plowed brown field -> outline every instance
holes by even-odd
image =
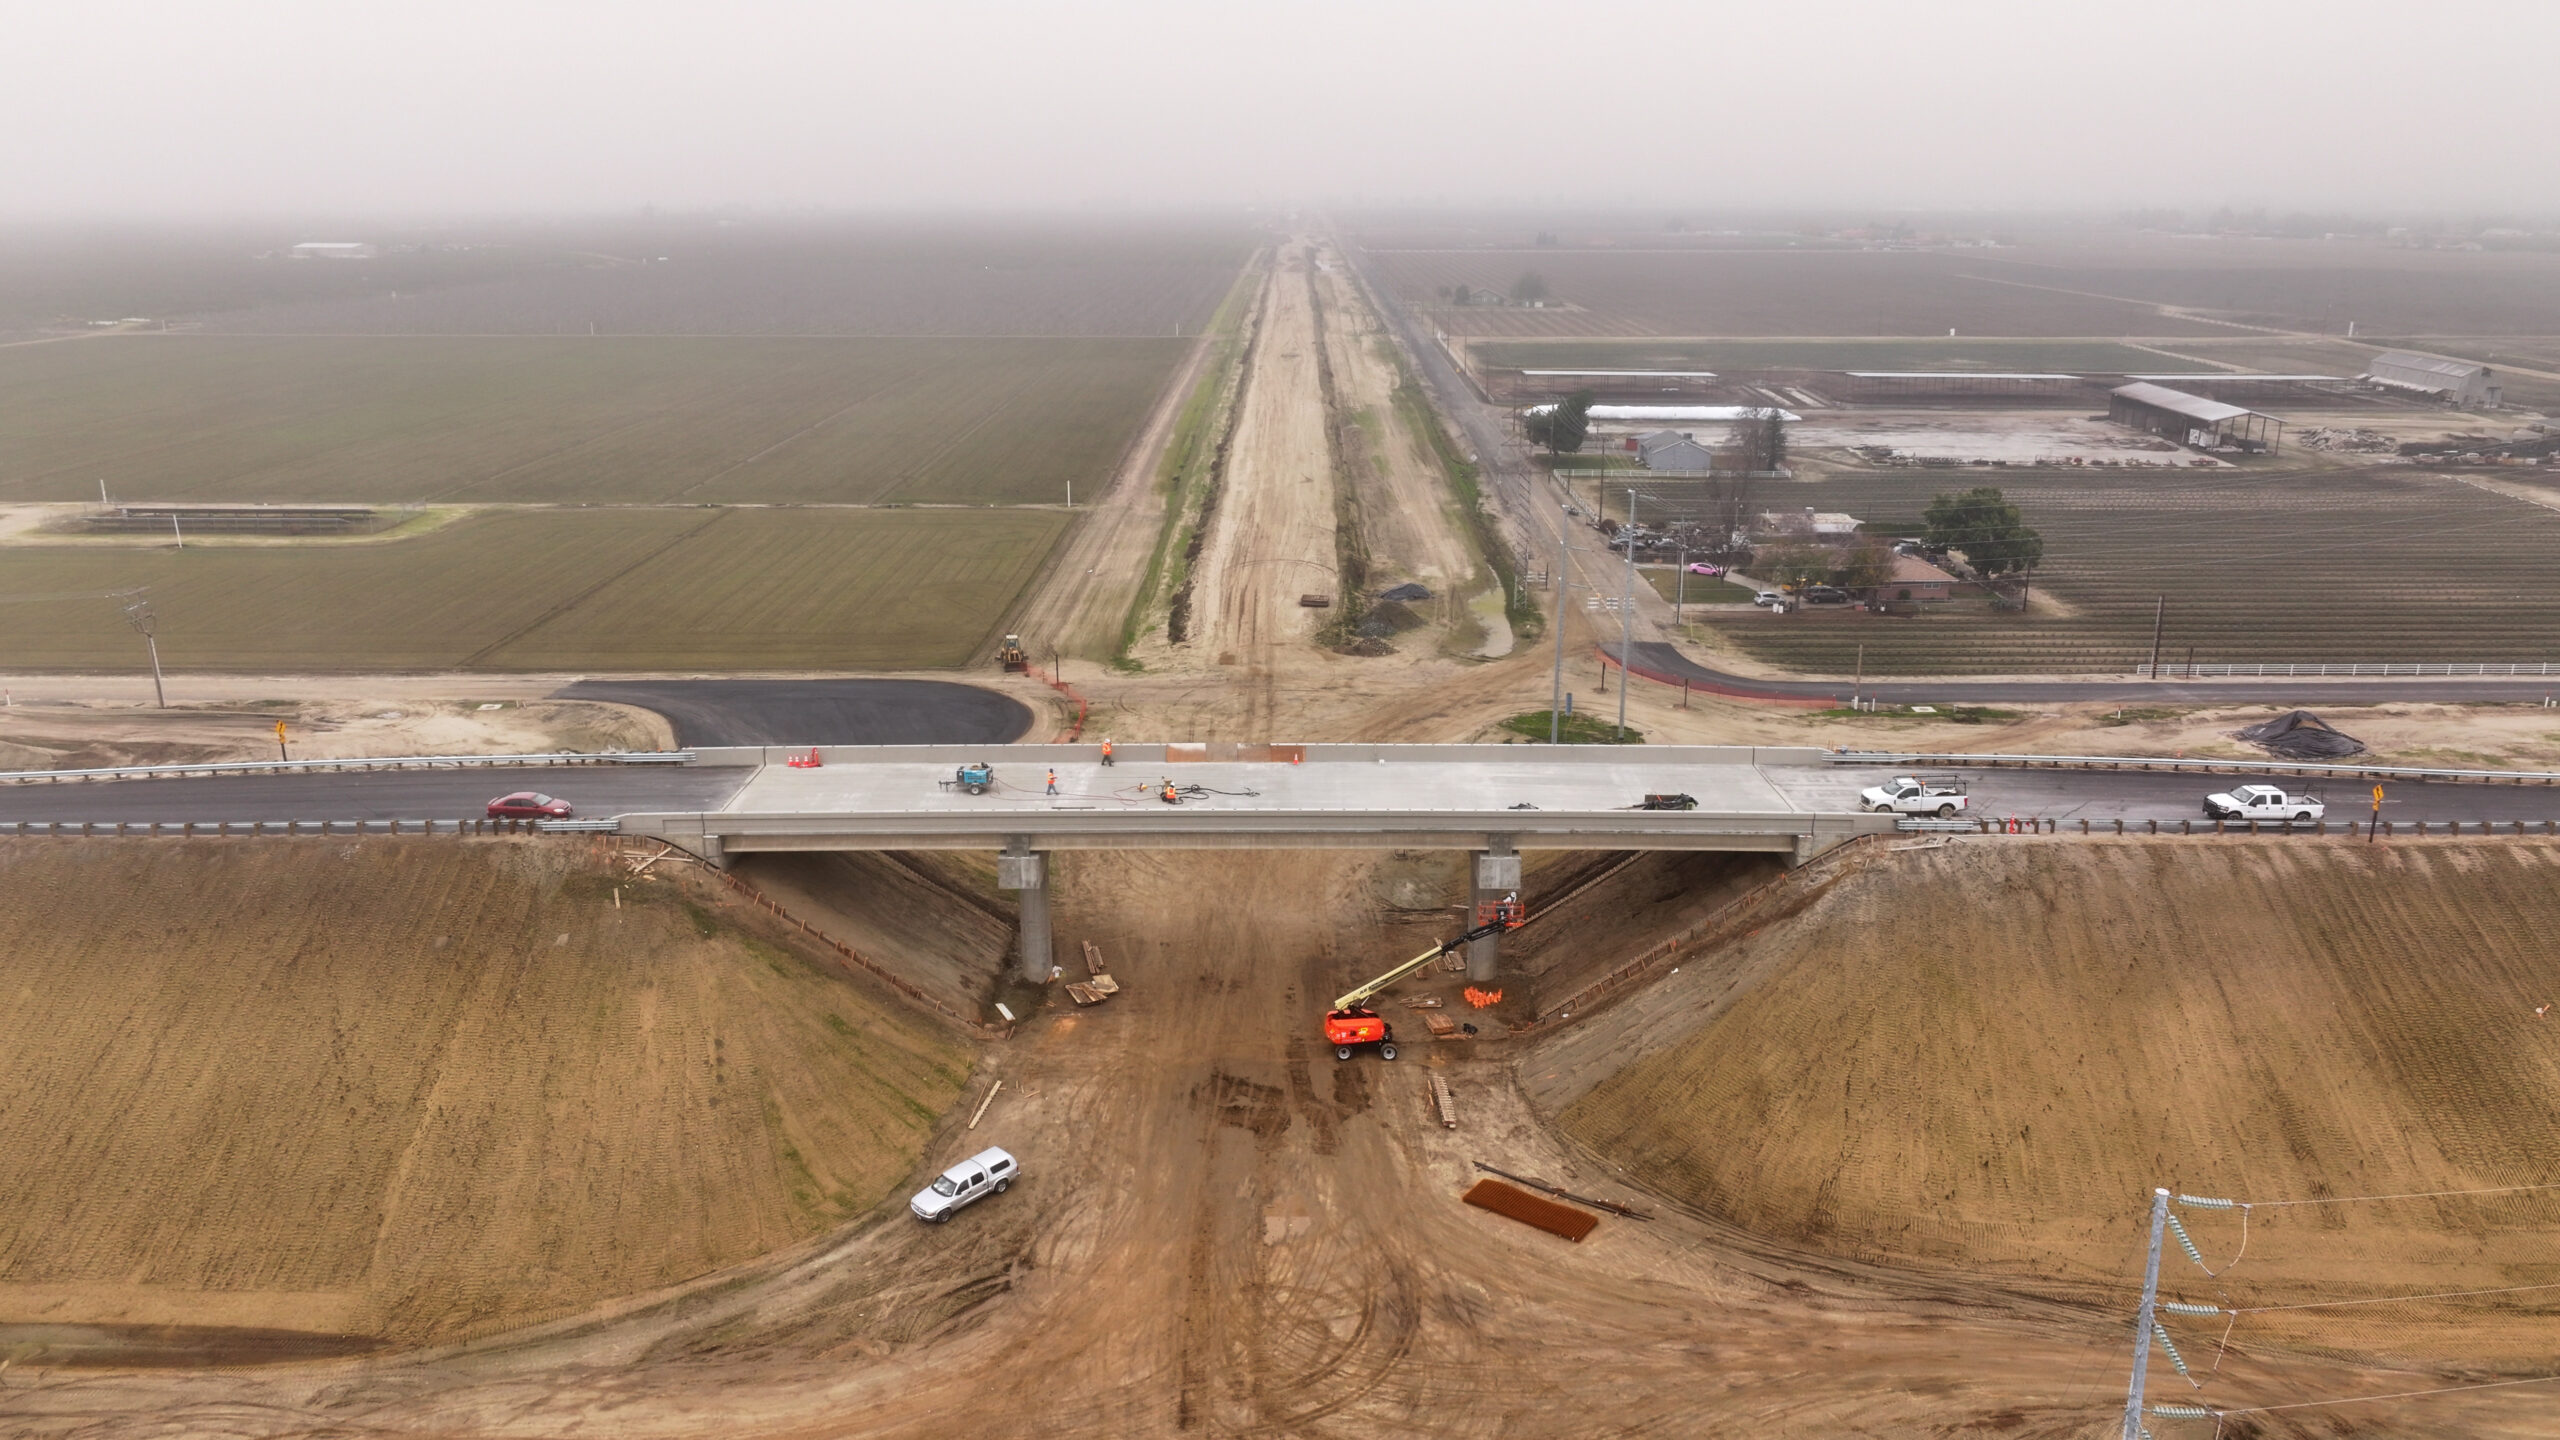
[[[24,1326],[178,1325],[343,1333],[411,1343],[515,1325],[688,1278],[784,1245],[871,1206],[905,1176],[971,1064],[960,1040],[759,932],[743,910],[675,881],[633,880],[580,850],[499,842],[100,842],[0,842],[0,1343],[25,1340]]]
[[[1689,965],[1600,1028],[1563,1036],[1524,1069],[1570,1131],[1664,1193],[1773,1240],[1861,1260],[2118,1287],[2141,1248],[2150,1189],[2259,1201],[2325,1201],[2254,1210],[2243,1264],[2238,1215],[2183,1212],[2221,1282],[2170,1254],[2169,1284],[2195,1297],[2254,1306],[2559,1282],[2560,1192],[2353,1204],[2344,1199],[2560,1182],[2560,1130],[2549,1122],[2560,1080],[2560,1021],[2535,1014],[2559,995],[2560,847],[2531,841],[2485,845],[2034,843],[1883,854],[1854,866],[1799,916]],[[2387,1351],[2498,1367],[2548,1359],[2553,1291],[2521,1311],[2399,1314],[2361,1340],[2305,1317],[2253,1336],[2365,1356]]]

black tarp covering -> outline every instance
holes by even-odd
[[[2280,758],[2303,760],[2330,759],[2362,754],[2367,747],[2361,742],[2337,730],[2308,711],[2296,710],[2235,732],[2235,738],[2260,746]]]

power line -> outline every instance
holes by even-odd
[[[2472,1290],[2283,1305],[2231,1307],[2228,1313],[2237,1315],[2418,1302],[2560,1289],[2560,1282],[2542,1284]]]
[[[100,592],[40,592],[0,596],[0,604],[57,602],[62,601],[126,599],[143,593],[148,587],[136,586]]]
[[[2283,1404],[2234,1408],[2214,1412],[2220,1416],[2261,1413],[2412,1398],[2459,1392],[2560,1382],[2560,1374],[2519,1379],[2449,1386],[2377,1395],[2295,1402]]]

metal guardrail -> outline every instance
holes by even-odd
[[[17,783],[262,774],[281,774],[407,768],[473,768],[600,764],[686,765],[695,762],[694,750],[663,752],[556,752],[509,755],[423,756],[231,762],[111,767],[89,769],[0,772],[0,781]]]
[[[2256,773],[2384,779],[2510,781],[2560,784],[2560,772],[2450,769],[2368,765],[2334,765],[2305,762],[2163,757],[1833,751],[1824,758],[1836,765],[1985,767],[2112,769]]]
[[[1971,819],[1939,819],[1932,817],[1900,816],[1896,828],[1901,832],[1981,833],[1983,822]]]
[[[620,821],[615,818],[593,819],[548,819],[534,821],[536,831],[547,833],[587,832],[598,833],[614,833],[620,830]]]
[[[0,821],[0,836],[165,837],[202,838],[387,834],[440,834],[503,833],[508,821],[405,819],[353,820],[57,821]]]

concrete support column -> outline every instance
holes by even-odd
[[[1488,849],[1472,855],[1472,904],[1468,922],[1470,929],[1479,922],[1485,905],[1515,897],[1521,887],[1521,860],[1507,837],[1489,837]],[[1498,976],[1499,936],[1485,936],[1470,943],[1467,950],[1467,976],[1471,983],[1490,982]]]
[[[1018,892],[1020,933],[1019,974],[1028,983],[1047,984],[1054,964],[1052,932],[1045,854],[1031,850],[1029,837],[1015,837],[998,858],[998,888]]]
[[[713,867],[723,870],[731,869],[733,861],[725,850],[722,838],[719,834],[706,834],[702,838],[696,853]]]

